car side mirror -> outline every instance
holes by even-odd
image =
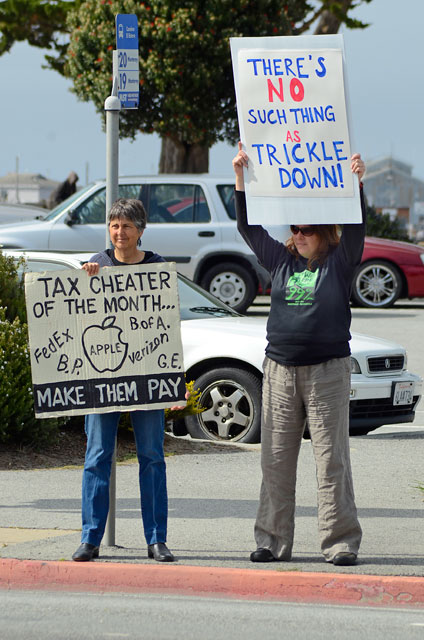
[[[70,227],[74,225],[79,223],[79,218],[77,212],[73,210],[70,210],[67,214],[65,218],[64,223]]]

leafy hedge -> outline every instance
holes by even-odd
[[[5,256],[0,252],[0,443],[13,442],[20,445],[30,445],[38,449],[54,441],[57,436],[59,424],[63,424],[67,419],[35,419],[34,409],[31,372],[23,279],[19,275],[23,262],[16,264],[12,258]]]
[[[22,323],[26,323],[26,312],[24,286],[23,278],[19,277],[19,271],[23,270],[24,260],[19,261],[17,264],[12,257],[5,256],[0,251],[0,306],[5,308],[5,314],[8,321],[13,322],[17,316]]]
[[[5,308],[0,308],[0,442],[6,443],[10,441],[39,448],[54,441],[57,435],[59,421],[55,419],[41,420],[35,418],[34,410],[27,326],[17,317],[11,322],[6,317],[6,312]]]

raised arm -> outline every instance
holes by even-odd
[[[287,256],[287,248],[280,242],[271,237],[265,229],[260,225],[249,225],[247,218],[244,178],[243,169],[248,166],[248,155],[243,151],[241,141],[238,144],[238,152],[232,162],[235,175],[235,205],[238,231],[257,257],[260,263],[270,272]]]
[[[362,184],[362,179],[365,173],[366,167],[359,153],[355,153],[351,158],[351,172],[357,175],[360,185],[360,194],[362,217],[362,223],[358,224],[344,224],[343,228],[340,247],[344,254],[346,262],[352,266],[359,265],[362,256],[364,245],[364,241],[366,229],[366,210]]]
[[[239,140],[238,145],[238,154],[234,158],[232,162],[235,175],[235,191],[245,191],[244,178],[244,168],[248,168],[248,158],[247,154],[242,150],[242,144]]]
[[[356,174],[360,183],[361,183],[362,179],[365,174],[366,169],[365,164],[362,159],[360,153],[354,153],[351,158],[351,169],[352,173]]]

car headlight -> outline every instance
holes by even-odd
[[[361,372],[361,370],[358,361],[353,357],[350,358],[351,362],[351,373],[354,374],[360,374]]]
[[[424,252],[419,254],[420,258],[424,265]]]

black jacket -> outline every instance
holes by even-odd
[[[362,223],[344,225],[340,243],[328,256],[323,265],[312,271],[307,270],[307,259],[292,255],[285,245],[271,237],[261,225],[248,225],[244,192],[235,191],[235,198],[238,230],[264,267],[270,272],[272,280],[271,305],[267,328],[267,356],[281,364],[298,366],[316,364],[335,358],[344,357],[351,353],[349,348],[351,315],[349,304],[353,275],[361,260],[365,234],[365,205],[361,188]]]

